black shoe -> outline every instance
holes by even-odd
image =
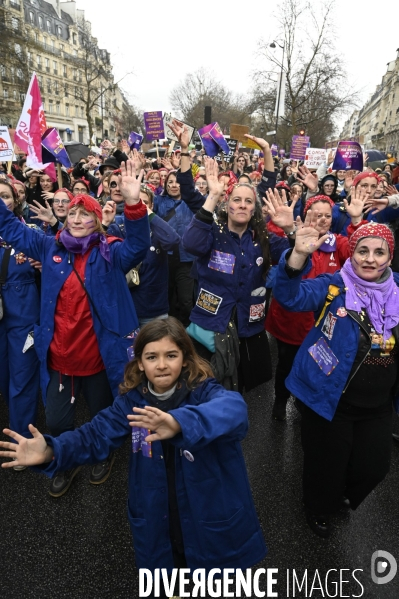
[[[106,460],[101,463],[94,466],[92,470],[90,476],[90,480],[89,478],[91,484],[101,484],[107,480],[111,472],[111,470],[115,460],[115,454],[111,453]]]
[[[59,497],[65,494],[68,490],[73,480],[77,473],[81,470],[82,466],[79,466],[74,469],[67,471],[58,473],[55,477],[51,482],[50,486],[49,493],[52,497]]]
[[[286,405],[288,400],[284,399],[278,399],[276,398],[273,406],[272,415],[273,419],[280,421],[282,421],[286,420]]]
[[[315,534],[323,538],[327,538],[330,534],[331,531],[329,519],[326,515],[317,515],[310,511],[306,509],[305,511],[306,517],[307,522],[309,526]]]
[[[399,434],[392,433],[392,435],[393,439],[397,442],[399,442]]]

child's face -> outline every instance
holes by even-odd
[[[183,353],[173,341],[170,337],[165,337],[157,341],[149,343],[145,346],[141,358],[138,362],[140,370],[145,372],[147,379],[151,382],[153,389],[156,393],[163,393],[169,390],[174,386],[180,375],[182,369],[186,364],[183,358]]]

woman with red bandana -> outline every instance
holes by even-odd
[[[286,420],[286,405],[291,394],[285,385],[285,380],[291,369],[295,356],[307,334],[314,324],[314,314],[310,312],[290,312],[283,308],[275,297],[272,298],[265,323],[265,328],[277,340],[278,360],[275,376],[275,399],[272,414],[276,420]],[[304,217],[309,210],[315,218],[315,228],[321,237],[328,234],[328,238],[312,256],[312,266],[304,278],[314,278],[321,274],[336,272],[349,256],[348,243],[347,237],[330,233],[334,203],[328,196],[320,195],[313,197],[307,201],[304,211]],[[299,216],[295,225],[293,213],[298,196],[289,206],[283,189],[281,197],[277,192],[268,192],[266,202],[268,213],[274,227],[279,227],[287,236],[287,246],[295,237],[296,226],[301,222]],[[362,223],[362,214],[364,207],[364,202],[359,193],[355,193],[350,206],[346,201],[346,208],[352,219],[352,223],[347,232],[351,232]]]
[[[28,255],[42,263],[42,285],[40,325],[34,328],[34,345],[40,361],[42,395],[46,405],[46,419],[49,430],[55,436],[74,428],[75,399],[83,392],[92,417],[111,404],[118,391],[118,385],[123,379],[124,366],[132,356],[133,339],[138,323],[132,299],[124,275],[143,259],[150,245],[149,227],[146,207],[140,200],[140,187],[143,171],[136,180],[136,171],[132,162],[122,165],[119,185],[125,204],[125,216],[126,238],[124,242],[115,238],[105,236],[101,223],[102,211],[99,203],[88,195],[78,195],[73,198],[62,230],[54,237],[47,236],[25,226],[0,201],[0,235]],[[68,489],[78,469],[59,474],[51,481],[50,494],[55,497],[63,495]],[[90,479],[91,484],[100,484],[108,478],[114,459],[112,455],[102,463],[93,467]]]
[[[299,225],[294,247],[283,256],[279,263],[274,290],[277,300],[289,311],[311,311],[317,314],[317,321],[300,348],[286,382],[287,387],[296,396],[302,416],[301,434],[304,457],[303,480],[303,496],[308,524],[318,536],[327,537],[330,532],[329,515],[346,508],[356,509],[387,474],[390,466],[392,419],[392,403],[397,395],[399,320],[399,291],[394,281],[390,266],[394,250],[394,239],[391,231],[386,225],[371,223],[361,226],[350,237],[348,245],[349,256],[339,272],[314,279],[305,278],[311,267],[309,258],[328,240],[328,234],[321,236],[315,226],[317,217],[309,211],[304,225]]]

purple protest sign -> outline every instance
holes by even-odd
[[[229,147],[220,127],[217,121],[209,132],[209,134],[211,137],[217,144],[222,151],[223,153],[228,154],[229,152]]]
[[[145,441],[145,438],[151,434],[151,430],[145,428],[133,426],[132,429],[132,452],[135,453],[142,451],[143,456],[152,458],[152,449],[151,442]]]
[[[146,133],[146,137],[147,141],[154,141],[165,138],[164,126],[163,119],[163,115],[162,111],[154,111],[150,112],[144,112],[144,118]]]
[[[205,125],[202,129],[198,129],[198,133],[201,139],[206,155],[210,157],[215,157],[219,152],[219,146],[211,136],[210,131],[216,123],[212,123],[208,125]]]
[[[139,134],[132,131],[129,136],[128,140],[128,144],[131,149],[134,149],[139,150],[143,140],[143,136]]]
[[[44,149],[43,156],[43,162],[53,162],[57,161],[67,168],[71,168],[72,164],[64,145],[59,135],[58,131],[54,127],[46,130],[42,137],[42,145]]]
[[[340,170],[352,170],[363,171],[363,154],[362,149],[359,143],[354,141],[340,141],[337,148],[332,168],[333,171]]]
[[[276,144],[272,144],[271,146],[271,150],[272,156],[278,156],[278,146]]]
[[[335,368],[339,362],[335,355],[331,349],[328,345],[324,338],[320,338],[317,342],[308,349],[309,354],[311,355],[318,365],[321,370],[328,376],[330,375]]]
[[[306,155],[306,151],[308,147],[310,139],[311,138],[307,136],[295,135],[292,137],[292,141],[290,153],[290,159],[297,160],[305,160]]]

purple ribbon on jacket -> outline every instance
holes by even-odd
[[[104,234],[98,232],[94,232],[85,237],[79,238],[73,237],[67,229],[63,229],[59,237],[61,242],[69,252],[76,254],[85,254],[92,245],[99,243],[99,247],[100,253],[105,260],[111,262],[109,245]]]

